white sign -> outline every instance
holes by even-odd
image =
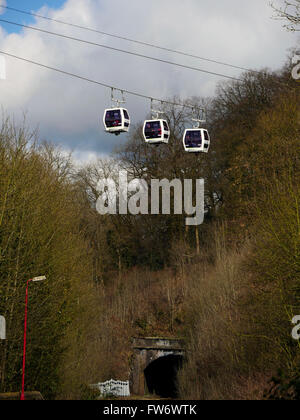
[[[35,277],[31,280],[34,282],[38,282],[41,281],[46,280],[46,276],[41,276],[37,277]]]
[[[6,66],[5,57],[0,55],[0,80],[6,80]]]
[[[0,340],[2,340],[6,339],[6,322],[4,317],[2,316],[0,316]]]

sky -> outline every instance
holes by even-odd
[[[160,0],[56,0],[52,1],[38,0],[0,0],[0,4],[33,12],[53,18],[115,34],[252,69],[269,68],[275,70],[280,68],[286,61],[289,49],[297,46],[297,36],[284,30],[282,21],[272,19],[273,12],[269,5],[269,0]],[[72,150],[76,160],[87,162],[97,156],[107,155],[119,144],[126,140],[126,135],[116,136],[105,133],[102,120],[104,109],[110,106],[110,90],[11,58],[6,58],[6,80],[0,80],[0,106],[17,121],[26,113],[28,125],[39,128],[41,138],[54,142],[67,151]],[[80,43],[22,28],[0,22],[0,50],[124,89],[163,99],[176,95],[184,99],[193,96],[213,96],[218,83],[224,79],[218,77]],[[134,44],[128,42],[18,13],[0,8],[0,18],[99,43],[236,77],[241,74],[238,70]],[[150,102],[127,94],[126,103],[133,124],[140,123],[150,112]]]
[[[38,0],[16,0],[12,1],[8,0],[4,1],[5,0],[0,0],[0,4],[9,6],[10,7],[28,11],[37,11],[45,5],[47,5],[53,9],[57,9],[61,7],[65,2],[65,0],[54,0],[50,1]],[[18,17],[18,21],[21,20],[21,23],[32,24],[36,20],[30,16],[22,15],[10,12],[9,14],[7,13],[6,17]],[[7,33],[20,32],[22,28],[17,28],[7,24],[3,23],[1,25]],[[4,12],[0,10],[0,14]]]

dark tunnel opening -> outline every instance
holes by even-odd
[[[155,394],[161,397],[166,398],[178,398],[178,389],[177,378],[178,370],[182,367],[183,357],[179,355],[170,355],[168,356],[160,357],[148,365],[144,372],[147,388],[150,394]]]

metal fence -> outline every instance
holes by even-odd
[[[100,391],[100,395],[103,396],[107,396],[126,397],[130,396],[129,380],[125,382],[121,381],[116,381],[112,379],[111,380],[101,383],[91,385],[92,389],[97,389]]]

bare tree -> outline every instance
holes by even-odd
[[[300,0],[284,0],[283,5],[279,7],[273,0],[271,3],[272,8],[275,10],[278,18],[286,20],[288,23],[284,25],[284,27],[291,31],[300,31]]]

